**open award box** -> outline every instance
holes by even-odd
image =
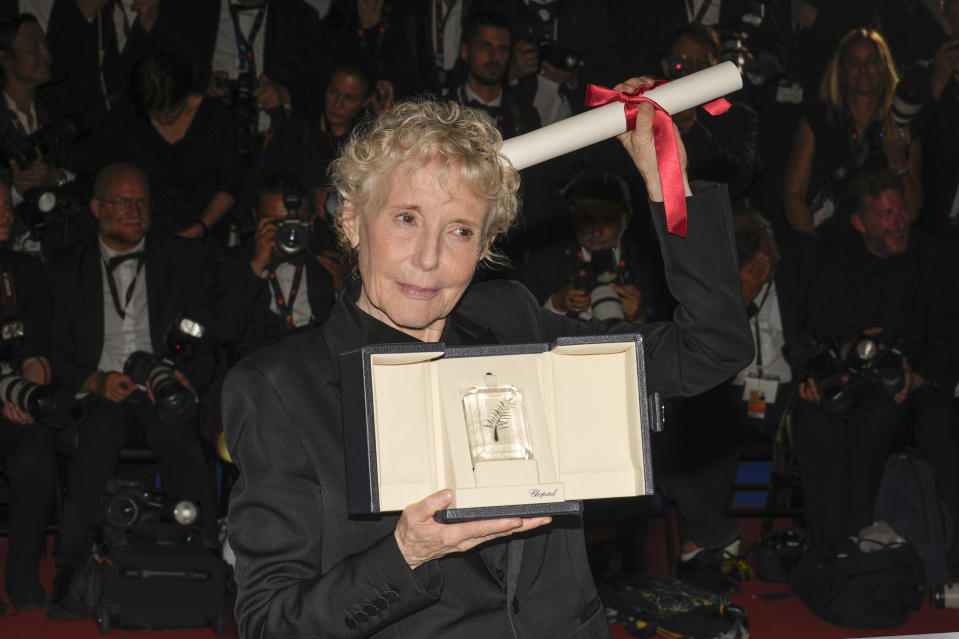
[[[341,356],[348,499],[351,513],[373,513],[400,510],[443,488],[453,489],[452,507],[436,514],[437,520],[446,521],[581,512],[583,499],[652,494],[653,484],[649,442],[650,403],[658,416],[658,395],[653,403],[647,398],[642,338],[638,335],[605,335],[559,339],[553,344],[446,347],[441,343],[371,345]]]

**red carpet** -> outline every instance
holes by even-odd
[[[959,610],[947,609],[932,609],[926,604],[901,628],[882,631],[861,631],[836,627],[822,621],[810,612],[795,595],[781,600],[767,602],[754,597],[757,593],[780,592],[785,588],[783,584],[768,584],[755,580],[745,584],[742,594],[732,598],[733,603],[746,607],[749,615],[751,638],[760,639],[843,639],[910,635],[959,631]],[[93,639],[101,636],[93,621],[48,622],[43,611],[27,611],[0,619],[0,639]],[[664,572],[667,566],[664,552],[662,520],[652,519],[647,540],[647,565],[651,570]],[[147,633],[112,630],[109,636],[119,639],[136,637],[142,639],[170,637],[170,633],[165,631]],[[209,639],[215,636],[211,629],[192,629],[175,632],[176,639]],[[744,538],[746,542],[757,535],[759,520],[745,518],[738,521],[745,531]],[[52,582],[53,572],[53,559],[43,561],[41,576],[48,590]],[[232,618],[224,637],[234,638],[238,635]],[[629,637],[621,627],[613,627],[614,638],[623,639]],[[5,559],[7,544],[5,539],[0,541],[0,565]]]

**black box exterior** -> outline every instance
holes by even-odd
[[[644,354],[642,336],[637,334],[604,334],[590,336],[560,337],[552,343],[447,347],[442,343],[410,343],[369,345],[340,355],[348,509],[353,514],[368,514],[380,512],[371,356],[375,355],[426,352],[443,352],[443,358],[480,357],[544,353],[558,346],[613,343],[634,341],[637,352],[637,372],[641,429],[641,440],[644,453],[645,485],[653,486],[652,464],[649,454],[649,402],[647,398]],[[434,518],[438,521],[462,521],[500,517],[581,514],[582,502],[576,499],[563,502],[518,504],[477,508],[448,509],[437,513]]]

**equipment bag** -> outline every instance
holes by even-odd
[[[929,462],[915,452],[907,451],[891,455],[887,460],[875,503],[874,520],[885,521],[890,527],[914,546],[924,565],[927,585],[945,582],[949,575],[949,553],[955,541],[955,526],[949,501]]]
[[[228,612],[232,604],[231,567],[202,543],[199,536],[186,535],[173,524],[165,524],[158,535],[137,535],[125,543],[113,544],[97,556],[88,591],[92,615],[99,625],[101,634],[106,634],[113,627],[141,630],[171,629],[210,626],[218,637],[224,632]]]
[[[843,552],[834,557],[823,557],[815,548],[806,553],[790,575],[790,583],[795,592],[817,616],[836,625],[855,628],[891,628],[903,625],[911,612],[919,608],[923,599],[924,575],[922,563],[912,545],[904,543],[865,553],[861,551],[855,542],[851,541]]]

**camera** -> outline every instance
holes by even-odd
[[[146,480],[141,478],[112,478],[107,483],[104,496],[102,500],[101,516],[104,523],[113,529],[123,532],[130,531],[139,524],[154,521],[173,522],[187,527],[197,521],[198,508],[192,501],[181,500],[166,504],[159,503],[148,487]]]
[[[901,134],[905,134],[910,128],[912,121],[923,106],[925,95],[928,90],[926,86],[927,79],[921,68],[906,72],[900,80],[894,91],[890,112]]]
[[[575,72],[584,66],[584,58],[582,53],[574,49],[562,45],[550,38],[541,38],[535,44],[538,50],[540,60],[547,62],[552,66],[559,70],[569,72]]]
[[[258,106],[254,96],[254,92],[258,85],[258,81],[254,75],[248,71],[240,74],[234,79],[217,76],[215,80],[215,87],[223,93],[222,100],[235,112],[238,135],[238,151],[242,157],[249,159],[252,155],[255,149],[258,126]]]
[[[747,3],[746,11],[741,15],[739,24],[731,29],[717,30],[720,41],[720,61],[733,61],[741,75],[745,72],[746,57],[744,51],[748,50],[758,57],[759,52],[750,48],[751,35],[762,26],[765,18],[765,5],[760,1],[753,0]]]
[[[298,212],[302,205],[303,199],[297,192],[285,191],[283,197],[283,204],[288,216],[277,224],[276,245],[279,251],[286,257],[292,257],[303,251],[309,244],[311,236],[311,226],[309,222],[300,219]]]
[[[18,127],[10,126],[0,139],[0,155],[6,165],[12,160],[21,171],[28,169],[41,155],[46,157],[54,153],[77,136],[77,129],[71,122],[67,121],[57,124],[43,127],[28,135]]]
[[[612,248],[594,251],[591,255],[591,261],[582,263],[580,272],[573,278],[572,287],[577,290],[588,292],[590,296],[591,308],[594,317],[602,321],[611,320],[623,320],[625,316],[618,294],[610,285],[612,283],[623,284],[623,278],[621,274],[623,264],[617,264]]]
[[[17,205],[15,212],[18,218],[27,229],[32,239],[39,242],[45,239],[50,229],[63,224],[67,224],[76,218],[82,210],[76,199],[62,188],[54,188],[36,187],[23,194],[23,202]]]
[[[881,337],[863,334],[853,346],[845,361],[840,357],[838,348],[833,344],[814,335],[808,340],[800,340],[795,346],[783,348],[785,356],[800,378],[811,377],[815,382],[823,408],[829,415],[847,415],[856,405],[855,393],[866,384],[877,386],[887,397],[893,397],[905,387],[905,377],[903,371],[904,356],[895,344],[891,346],[882,341]]]
[[[182,317],[176,322],[168,337],[169,354],[161,358],[147,351],[136,351],[129,356],[124,364],[123,373],[128,376],[136,383],[142,385],[149,384],[154,396],[156,406],[161,415],[181,422],[190,420],[195,416],[197,402],[192,392],[181,383],[174,373],[178,364],[192,351],[194,344],[203,338],[205,331],[204,326],[192,318]]]
[[[31,382],[19,375],[7,361],[1,361],[0,366],[0,400],[10,403],[35,418],[41,418],[49,416],[55,411],[56,405],[55,392],[53,386]]]

